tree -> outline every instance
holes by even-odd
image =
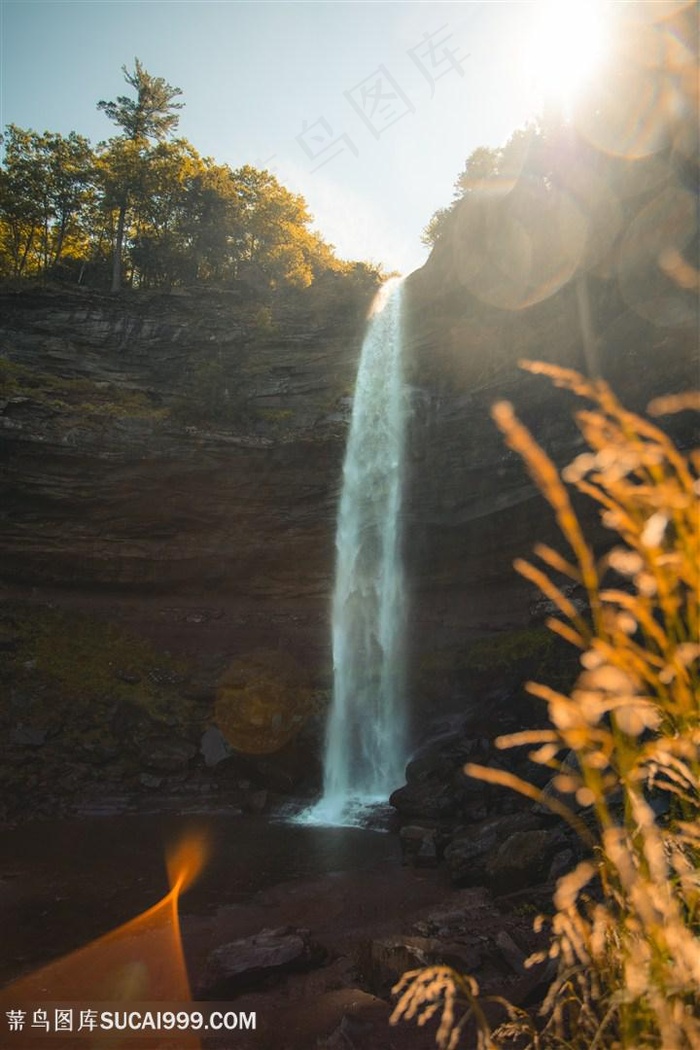
[[[445,231],[449,226],[449,219],[452,213],[451,207],[443,207],[436,210],[421,234],[421,240],[424,245],[428,247],[433,247],[438,241]]]
[[[45,160],[44,168],[46,177],[44,196],[45,201],[44,269],[57,266],[66,248],[73,249],[85,243],[86,233],[80,220],[82,210],[93,192],[94,178],[94,159],[88,139],[73,132],[66,137],[59,134],[46,132],[40,139],[39,144]]]
[[[127,213],[133,188],[132,172],[134,167],[142,174],[142,162],[148,162],[149,140],[154,139],[160,142],[176,129],[179,121],[178,111],[184,104],[174,101],[182,93],[180,89],[170,85],[163,78],[150,76],[136,57],[134,71],[130,72],[126,66],[122,67],[125,80],[136,92],[136,98],[119,95],[115,101],[100,100],[97,105],[123,132],[121,137],[111,143],[119,142],[124,149],[115,148],[115,165],[116,183],[111,186],[116,192],[117,219],[115,232],[112,277],[112,292],[118,292],[121,286],[122,272],[122,255]]]
[[[202,172],[192,179],[188,187],[186,223],[192,270],[195,278],[220,280],[230,276],[235,276],[237,259],[236,244],[241,208],[233,173],[227,165],[218,165],[208,159]]]
[[[479,147],[471,153],[467,160],[463,171],[458,177],[455,184],[455,197],[460,198],[470,193],[498,175],[502,150],[485,147]]]
[[[440,208],[434,213],[422,232],[421,239],[423,244],[432,248],[449,228],[455,208],[458,202],[498,176],[503,150],[486,147],[478,147],[468,158],[462,171],[455,182],[453,200],[449,206]]]
[[[67,137],[46,131],[42,134],[10,124],[4,137],[5,152],[3,166],[0,172],[0,248],[5,268],[18,276],[50,270],[58,263],[66,247],[85,243],[85,232],[81,229],[80,214],[90,194],[93,175],[93,158],[88,140],[72,131]]]
[[[134,232],[130,254],[140,286],[161,285],[171,286],[174,282],[192,276],[192,250],[189,233],[191,201],[190,186],[205,170],[205,164],[195,149],[187,140],[178,139],[170,142],[161,142],[151,149],[139,183],[139,193],[133,211]]]
[[[235,240],[236,268],[238,277],[253,272],[261,273],[271,284],[282,282],[302,287],[309,286],[318,272],[331,266],[333,258],[330,248],[309,228],[312,220],[304,198],[287,190],[270,172],[246,165],[232,172],[238,201],[237,227]]]
[[[27,269],[36,247],[41,227],[43,174],[37,148],[37,134],[10,124],[3,139],[5,153],[3,167],[0,173],[0,205],[2,253],[7,260],[13,276],[22,276]]]

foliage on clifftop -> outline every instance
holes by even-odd
[[[136,97],[121,96],[114,102],[98,102],[98,106],[122,132],[95,147],[79,133],[38,132],[9,124],[4,135],[4,156],[0,172],[0,276],[59,278],[98,288],[165,288],[246,280],[258,289],[279,286],[307,287],[325,273],[352,275],[355,264],[342,262],[312,225],[313,219],[303,197],[286,189],[271,172],[246,164],[234,170],[200,154],[187,139],[168,137],[177,129],[180,90],[147,72],[137,59],[135,71],[122,70]]]
[[[698,176],[697,3],[663,4],[652,10],[648,4],[624,4],[607,62],[565,119],[551,107],[547,115],[514,132],[504,144],[473,150],[456,181],[453,201],[437,211],[424,231],[424,242],[435,247],[424,276],[433,270],[428,295],[449,308],[450,296],[469,303],[468,317],[455,318],[454,345],[449,364],[458,381],[465,356],[470,358],[469,385],[490,380],[499,362],[492,349],[512,363],[520,356],[562,355],[575,339],[582,345],[556,361],[613,376],[614,358],[630,337],[628,311],[659,329],[665,337],[672,328],[690,328],[696,340],[698,278],[695,269],[699,248],[696,197]],[[619,321],[610,360],[596,361],[602,334]],[[529,346],[520,336],[526,311],[541,325]],[[548,316],[547,306],[561,290],[565,309]],[[501,312],[513,318],[498,334],[492,330],[503,322]]]

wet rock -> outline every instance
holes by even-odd
[[[429,781],[405,785],[392,793],[389,800],[390,804],[404,817],[438,820],[457,816],[459,805],[458,799],[450,786],[439,782]]]
[[[445,859],[451,878],[455,883],[476,885],[483,876],[486,859],[490,851],[495,848],[498,837],[496,827],[492,826],[481,831],[458,834],[445,850]]]
[[[421,867],[434,867],[438,864],[437,833],[436,828],[426,828],[414,825],[406,825],[400,829],[399,835],[403,864]]]
[[[139,784],[143,787],[151,790],[155,790],[161,787],[163,783],[163,778],[146,773],[141,773],[138,778]]]
[[[200,744],[200,751],[203,756],[204,760],[206,766],[212,768],[218,765],[233,754],[232,749],[217,726],[211,726],[203,733]]]
[[[566,848],[556,853],[552,860],[548,876],[548,880],[555,881],[573,869],[575,862],[575,854],[572,849]]]
[[[300,792],[304,793],[309,787],[317,789],[321,780],[321,766],[317,755],[312,755],[298,740],[292,740],[277,752],[267,755],[249,755],[234,751],[215,766],[215,774],[218,779],[236,781],[240,786],[245,781],[257,788],[283,794]]]
[[[476,885],[488,878],[487,872],[492,856],[499,850],[499,844],[504,844],[515,831],[524,832],[540,828],[540,821],[534,814],[522,813],[493,818],[476,825],[457,828],[450,843],[445,850],[444,856],[452,881],[461,885]]]
[[[250,781],[242,776],[242,772],[246,768],[244,762],[241,761],[241,757],[236,754],[232,754],[218,762],[212,769],[212,774],[216,781],[227,787],[232,786],[250,788]]]
[[[489,856],[486,866],[486,873],[492,886],[497,892],[504,893],[512,892],[536,884],[546,878],[553,852],[557,848],[550,831],[541,830],[518,831],[511,835]]]
[[[408,765],[406,771],[407,784],[393,793],[389,801],[403,816],[412,820],[479,822],[489,815],[510,813],[521,807],[511,790],[489,784],[465,772],[465,764],[470,761],[496,768],[508,768],[508,760],[501,752],[497,753],[489,739],[482,735],[474,735],[474,726],[467,720],[461,731],[445,734],[425,745]]]
[[[320,763],[303,748],[298,746],[296,741],[292,741],[275,754],[258,758],[254,761],[252,772],[254,780],[271,790],[286,793],[292,792],[311,778],[315,781],[319,779]]]
[[[38,748],[43,746],[46,742],[48,735],[48,730],[44,728],[33,727],[20,724],[11,730],[10,735],[10,744],[21,747],[30,748]]]
[[[247,792],[244,796],[244,805],[247,812],[254,813],[262,813],[266,809],[268,798],[268,792],[264,789]]]
[[[481,965],[482,957],[479,947],[475,943],[442,940],[437,938],[414,936],[399,936],[372,940],[369,951],[369,978],[372,989],[379,995],[386,995],[406,971],[430,965],[448,965],[463,971],[473,971]]]
[[[444,735],[425,744],[408,764],[406,770],[406,779],[409,784],[437,780],[446,781],[468,761],[483,757],[491,749],[488,740],[470,735],[466,726],[463,730]]]
[[[499,949],[503,958],[514,972],[520,975],[524,974],[526,970],[525,965],[526,955],[517,945],[509,933],[505,930],[502,930],[497,933],[495,940],[496,945]]]
[[[283,927],[276,929],[266,929],[254,936],[237,940],[216,948],[208,957],[198,991],[198,997],[205,999],[224,999],[244,991],[268,986],[282,979],[289,973],[304,971],[323,964],[328,956],[325,949],[312,938],[309,930],[291,927]]]
[[[154,731],[157,727],[157,722],[139,705],[130,701],[121,701],[116,704],[112,717],[111,726],[112,731],[118,739],[137,740]]]
[[[143,763],[149,770],[166,773],[174,773],[184,771],[197,752],[196,746],[186,739],[173,735],[155,734],[146,738],[140,745],[139,749]]]
[[[320,1039],[317,1044],[318,1050],[374,1050],[386,1045],[386,1036],[391,1009],[388,1004],[382,1000],[358,989],[345,989],[340,993],[332,993],[324,998],[342,995],[346,1003],[343,1016],[338,1026],[325,1038]]]

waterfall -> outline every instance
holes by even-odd
[[[405,401],[401,370],[402,280],[393,279],[380,288],[372,308],[357,375],[336,531],[336,573],[332,613],[332,635],[334,678],[332,703],[327,726],[323,796],[311,813],[316,822],[339,824],[357,822],[366,806],[386,801],[390,792],[403,782],[406,755],[404,662],[402,649],[406,611],[406,600],[401,555],[400,519],[404,453]]]

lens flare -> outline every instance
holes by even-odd
[[[0,1014],[27,1004],[48,1004],[54,1002],[106,1003],[148,1001],[185,1002],[191,1000],[190,985],[181,940],[178,907],[179,895],[192,884],[203,868],[209,852],[204,834],[191,833],[168,853],[167,866],[171,889],[159,902],[130,921],[64,957],[0,989]],[[200,1041],[193,1033],[178,1032],[178,1050],[199,1050]],[[90,1044],[94,1049],[103,1046],[115,1050],[122,1042],[112,1033],[107,1033],[102,1044],[97,1033]],[[50,1042],[53,1047],[74,1046],[71,1038],[57,1042],[53,1036]]]
[[[543,0],[535,6],[535,16],[531,32],[522,52],[523,70],[544,107],[555,106],[567,111],[584,88],[591,80],[607,54],[607,31],[604,6],[594,0]]]

